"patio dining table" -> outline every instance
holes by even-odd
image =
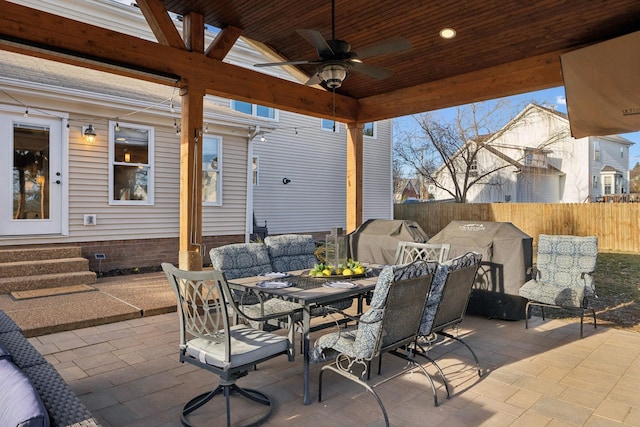
[[[315,307],[328,305],[332,303],[350,298],[358,298],[358,313],[362,313],[363,298],[367,293],[373,290],[377,282],[377,277],[381,270],[378,266],[367,266],[367,271],[363,276],[354,278],[342,277],[312,277],[308,275],[308,270],[289,272],[289,276],[273,280],[289,282],[292,286],[281,288],[272,288],[258,286],[262,282],[269,281],[268,277],[260,276],[233,279],[229,283],[230,287],[240,290],[250,291],[267,298],[275,297],[298,303],[303,306],[302,315],[302,324],[303,382],[303,402],[306,406],[311,403],[310,388],[310,357],[309,352],[310,344],[309,335],[311,331],[311,310]],[[322,286],[335,281],[354,283],[353,287],[335,287]]]

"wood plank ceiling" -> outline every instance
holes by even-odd
[[[394,69],[395,73],[391,78],[376,80],[358,73],[352,73],[337,92],[359,100],[363,111],[358,116],[363,119],[397,116],[485,99],[562,85],[558,56],[564,52],[635,31],[640,30],[640,2],[635,0],[595,1],[571,0],[542,0],[523,2],[508,0],[469,1],[465,0],[419,0],[392,2],[385,0],[336,0],[335,38],[348,41],[354,50],[397,36],[405,37],[412,45],[412,49],[401,53],[368,58],[365,63]],[[162,0],[168,10],[182,15],[194,11],[203,15],[207,23],[220,28],[231,26],[242,29],[242,36],[264,43],[287,60],[317,58],[314,48],[296,33],[296,29],[317,29],[328,39],[331,35],[331,0],[282,0],[271,2],[246,0],[224,1],[196,0]],[[438,33],[443,27],[453,27],[458,35],[452,40],[441,39]],[[314,66],[303,65],[298,68],[309,75],[315,71]],[[366,111],[372,107],[381,113]]]

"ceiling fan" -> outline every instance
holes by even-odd
[[[365,64],[362,60],[371,57],[386,54],[391,54],[410,49],[411,45],[408,40],[401,37],[394,37],[385,41],[359,49],[351,52],[351,45],[345,41],[335,38],[335,0],[332,0],[332,28],[331,39],[325,40],[319,31],[308,29],[295,30],[317,50],[319,58],[307,60],[295,60],[280,62],[254,64],[254,66],[259,67],[290,65],[318,64],[315,72],[305,84],[312,85],[323,83],[329,89],[338,89],[351,71],[359,72],[373,78],[382,79],[390,77],[395,72],[390,69],[378,66]]]

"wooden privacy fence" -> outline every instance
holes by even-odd
[[[573,204],[506,203],[489,204],[433,203],[394,204],[394,219],[415,220],[429,236],[435,235],[453,220],[510,222],[526,233],[534,238],[534,246],[537,246],[537,235],[542,234],[560,234],[584,236],[593,235],[598,237],[599,250],[603,252],[617,252],[640,253],[640,239],[638,223],[640,216],[640,203],[595,203]]]

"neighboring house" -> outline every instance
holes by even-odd
[[[421,199],[421,184],[420,179],[400,179],[398,186],[399,191],[394,194],[394,203],[400,203],[405,200],[410,198],[413,199]]]
[[[163,260],[177,262],[179,229],[180,97],[178,89],[4,51],[0,55],[0,133],[3,139],[0,158],[0,197],[7,202],[0,209],[0,244],[2,248],[53,245],[74,245],[83,247],[83,255],[95,262],[94,253],[105,253],[102,270],[159,265]],[[222,244],[247,241],[251,232],[254,212],[258,225],[268,221],[269,234],[306,233],[321,235],[334,227],[346,227],[346,128],[326,120],[207,95],[204,108],[203,151],[203,251]],[[392,218],[391,121],[384,121],[365,125],[364,154],[363,218]],[[15,0],[29,6],[150,39],[152,34],[138,8],[106,0]],[[240,38],[225,60],[251,68],[254,63],[266,61]],[[267,71],[282,78],[293,79],[276,67]],[[92,141],[84,135],[96,133]]]
[[[529,104],[497,133],[482,138],[480,144],[484,145],[477,153],[476,161],[471,164],[470,173],[472,178],[490,171],[495,171],[469,189],[466,202],[475,203],[515,202],[544,203],[579,203],[599,200],[603,195],[629,193],[629,147],[634,143],[620,136],[587,137],[576,139],[571,136],[567,115],[535,104]],[[452,188],[452,179],[444,165],[433,176],[447,188]],[[451,194],[431,184],[428,190],[438,199],[449,199]],[[475,140],[467,144],[476,144]],[[461,161],[454,157],[452,161]],[[459,168],[462,172],[467,168]]]

